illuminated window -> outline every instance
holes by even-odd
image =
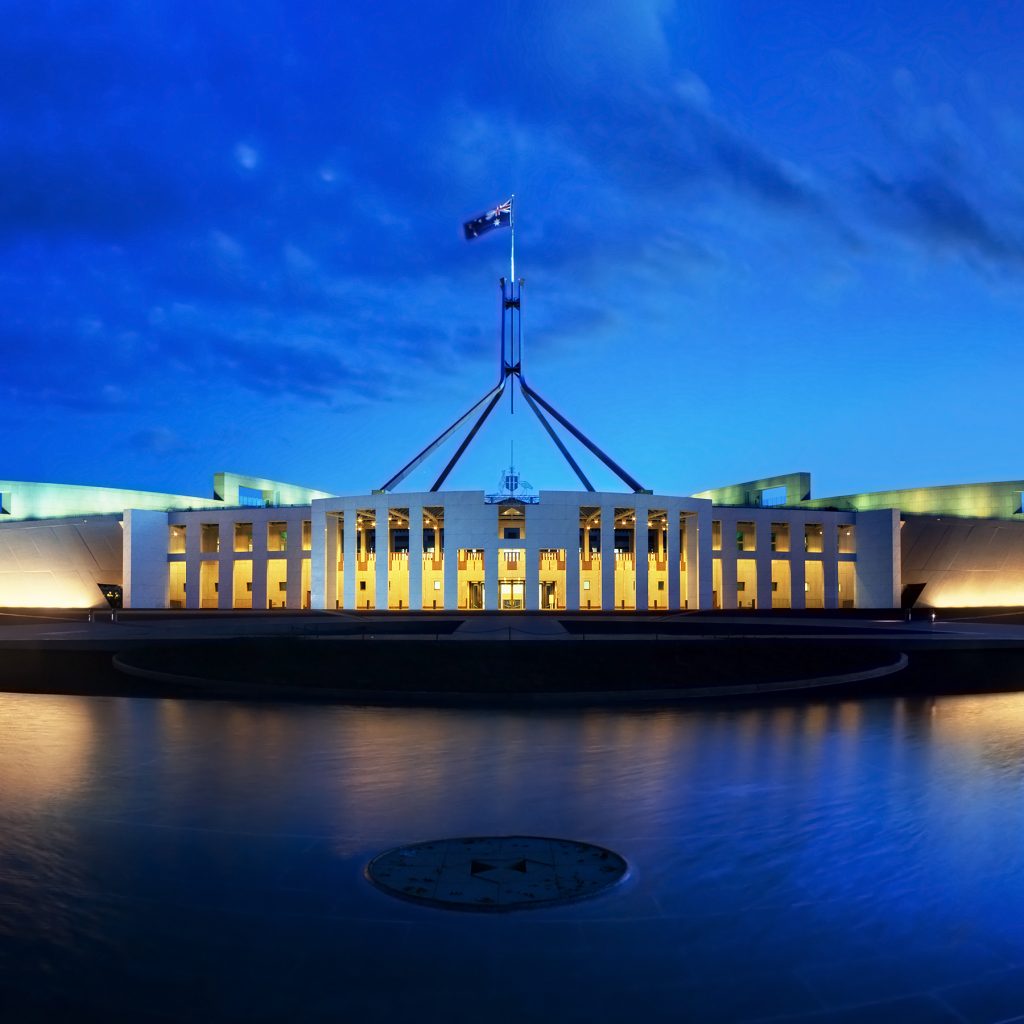
[[[252,522],[244,523],[235,522],[234,527],[234,552],[251,552],[253,549],[253,526]]]
[[[823,550],[823,528],[821,524],[806,524],[804,530],[804,547],[805,553],[821,553]]]
[[[180,525],[171,525],[169,528],[168,553],[175,554],[184,554],[186,550],[186,526]]]
[[[219,552],[219,524],[201,524],[200,529],[201,553],[215,553]]]
[[[183,560],[169,562],[169,608],[184,608],[186,603],[186,564]]]
[[[851,561],[838,562],[838,580],[839,602],[840,608],[852,608],[856,606],[856,570],[855,563]]]
[[[219,561],[210,559],[200,562],[200,608],[209,609],[218,607],[219,579]]]

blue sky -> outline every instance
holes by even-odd
[[[375,488],[491,385],[496,369],[499,276],[507,271],[507,231],[465,243],[460,222],[516,193],[517,271],[524,276],[524,361],[530,383],[651,489],[674,494],[796,469],[813,472],[815,494],[1020,477],[1020,330],[1024,300],[1024,6],[1005,3],[635,1],[485,3],[51,2],[6,4],[0,97],[0,426],[5,440],[0,476],[208,493],[212,472],[226,468],[348,493]],[[448,486],[491,489],[514,441],[521,474],[540,489],[575,484],[519,400],[495,414]],[[446,460],[441,455],[408,481],[426,489]],[[596,484],[617,488],[614,477],[586,462]]]

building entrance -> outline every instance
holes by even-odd
[[[469,610],[482,610],[484,606],[484,586],[483,582],[470,582],[468,585],[468,606]]]
[[[501,581],[499,585],[499,605],[502,610],[522,610],[524,606],[524,595],[525,585],[524,581]]]
[[[542,581],[540,584],[540,608],[543,610],[555,610],[558,608],[557,599],[557,584],[554,582]]]

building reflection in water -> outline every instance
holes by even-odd
[[[992,925],[1008,897],[1024,897],[1024,806],[1018,797],[1024,773],[1024,695],[632,710],[443,710],[0,695],[0,884],[7,908],[0,934],[81,935],[84,893],[118,895],[131,880],[149,898],[178,871],[188,886],[218,869],[227,883],[261,889],[289,869],[295,886],[315,887],[299,861],[284,868],[276,857],[318,856],[346,866],[345,885],[358,886],[360,865],[383,847],[444,835],[521,833],[565,835],[613,846],[638,866],[637,886],[662,908],[700,908],[714,890],[717,907],[811,907],[828,928],[861,935],[865,943],[900,941],[904,925],[946,927],[957,905]]]

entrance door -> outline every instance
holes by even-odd
[[[499,591],[500,609],[505,610],[521,610],[524,606],[524,593],[525,585],[523,581],[502,581],[499,585]]]
[[[468,606],[470,610],[482,610],[484,606],[484,584],[481,582],[468,582]]]
[[[556,610],[556,583],[552,581],[540,582],[540,608],[543,610]]]

